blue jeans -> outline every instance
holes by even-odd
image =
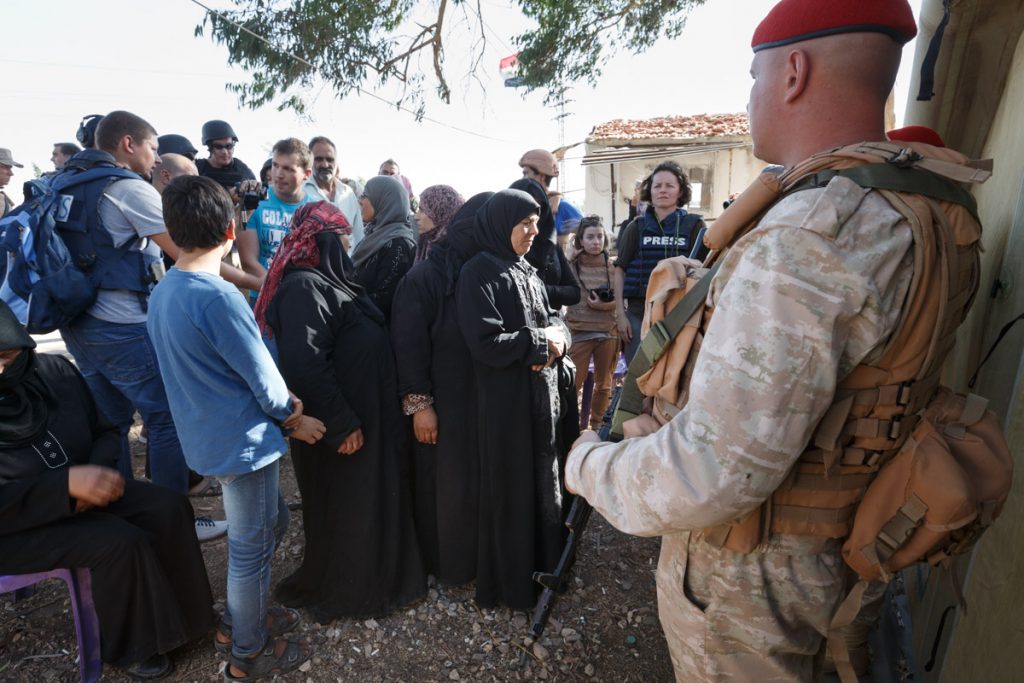
[[[267,640],[266,615],[268,607],[271,561],[275,546],[275,534],[281,530],[279,511],[283,506],[286,526],[288,514],[279,493],[279,460],[260,469],[243,475],[217,477],[222,486],[225,513],[228,524],[227,602],[223,620],[231,627],[233,640],[232,653],[237,657],[247,657],[261,650]]]
[[[127,479],[132,477],[128,432],[134,421],[134,411],[138,411],[149,432],[150,477],[153,483],[183,494],[188,493],[188,472],[168,403],[155,352],[144,323],[124,324],[106,322],[88,315],[82,315],[71,325],[60,330],[63,339],[90,388],[101,414],[120,431],[122,452],[118,468]]]

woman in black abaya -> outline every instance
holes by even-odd
[[[557,243],[555,235],[555,218],[550,206],[547,191],[541,183],[535,179],[524,177],[512,183],[510,188],[524,191],[539,204],[538,235],[525,257],[526,261],[536,269],[539,279],[544,283],[550,306],[556,310],[579,303],[581,299],[581,290],[565,255]]]
[[[304,404],[306,413],[322,419],[328,431],[315,447],[292,440],[291,454],[302,498],[305,551],[301,568],[278,584],[275,596],[285,605],[308,608],[315,619],[323,624],[339,617],[378,617],[425,594],[426,582],[414,531],[402,449],[403,430],[393,357],[383,315],[348,276],[352,266],[339,239],[347,222],[338,209],[326,201],[303,205],[293,217],[292,228],[274,257],[263,293],[269,300],[265,314],[257,306],[257,319],[265,329],[268,325],[277,341],[282,375]]]
[[[476,576],[479,486],[479,459],[476,420],[476,383],[469,353],[458,326],[455,301],[455,287],[461,266],[480,250],[475,235],[475,212],[493,193],[476,194],[454,214],[444,238],[432,247],[427,258],[414,266],[400,283],[394,299],[391,332],[404,411],[412,416],[414,437],[413,458],[416,529],[427,568],[443,584],[462,585]]]
[[[571,361],[564,357],[569,334],[564,324],[549,305],[545,287],[524,257],[537,235],[538,203],[520,190],[504,190],[495,194],[476,214],[477,234],[482,250],[463,266],[455,291],[460,328],[474,362],[477,383],[481,477],[478,564],[476,602],[484,607],[501,603],[516,609],[528,609],[535,603],[537,586],[532,579],[533,572],[553,570],[564,541],[562,465],[564,455],[578,432],[578,419],[572,416],[575,394],[564,389],[573,386]]]
[[[93,594],[100,627],[102,661],[124,668],[135,677],[162,678],[174,668],[166,653],[209,632],[214,622],[211,592],[195,532],[192,509],[186,496],[147,483],[124,480],[116,468],[120,450],[118,430],[102,421],[85,382],[73,365],[61,356],[35,353],[35,344],[4,302],[0,302],[0,574],[34,573],[61,567],[89,567]]]

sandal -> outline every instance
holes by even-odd
[[[280,675],[297,669],[313,655],[312,643],[307,637],[299,639],[277,639],[269,638],[261,653],[251,658],[239,658],[232,655],[223,671],[223,680],[229,683],[237,681],[253,681],[264,677]],[[242,676],[236,676],[231,673],[232,666],[243,672]],[[284,650],[278,654],[278,650],[282,645]]]
[[[301,622],[301,616],[299,612],[293,609],[282,607],[270,607],[267,612],[267,623],[268,639],[272,639],[285,634],[297,627]],[[214,640],[214,647],[217,652],[223,654],[230,654],[232,647],[232,627],[221,620],[218,625]],[[225,636],[228,640],[224,641],[220,640],[217,636]]]
[[[214,497],[222,495],[222,490],[220,484],[214,479],[210,477],[203,477],[200,481],[190,488],[188,494],[191,497]]]

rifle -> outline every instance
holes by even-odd
[[[534,572],[532,579],[544,587],[534,609],[530,627],[530,632],[535,640],[539,640],[545,628],[557,596],[565,592],[567,584],[568,573],[574,564],[579,543],[593,509],[591,505],[582,496],[575,496],[564,525],[568,528],[568,535],[558,562],[553,572]],[[618,403],[621,387],[617,387],[613,398],[605,415],[599,433],[600,438],[605,441],[609,440],[612,418]]]

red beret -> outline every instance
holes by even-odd
[[[906,0],[780,0],[755,30],[752,40],[753,52],[820,37],[843,33],[866,32],[884,33],[901,45],[913,39],[917,32],[912,10]]]
[[[887,137],[891,140],[897,140],[907,142],[916,142],[925,143],[937,147],[946,147],[944,141],[936,131],[926,126],[914,125],[891,130],[886,133]]]

